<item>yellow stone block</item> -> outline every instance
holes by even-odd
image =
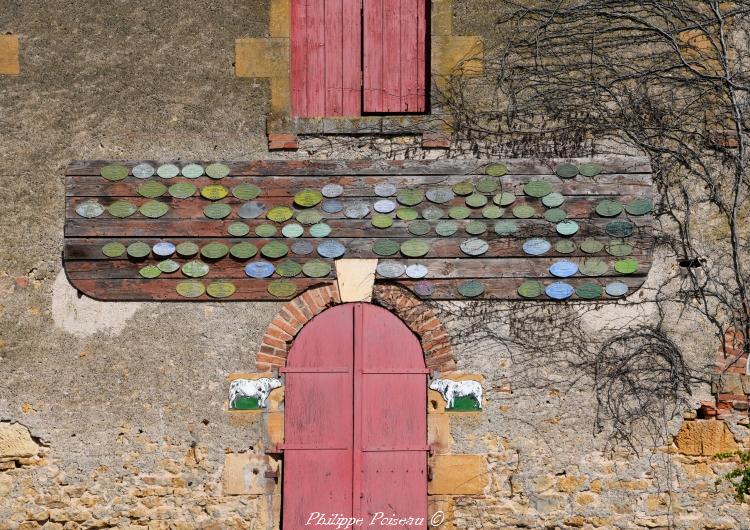
[[[273,493],[275,486],[275,481],[271,478],[265,478],[266,471],[276,471],[277,465],[275,461],[264,455],[248,453],[231,453],[226,455],[223,473],[223,495],[260,495]]]
[[[291,114],[291,108],[290,93],[291,95],[290,80],[288,76],[286,77],[277,77],[271,78],[271,106],[272,112],[277,114],[282,113]]]
[[[717,420],[692,420],[684,422],[674,441],[680,453],[692,456],[712,456],[717,453],[737,450],[738,446],[731,432],[723,421]]]
[[[18,36],[14,35],[0,35],[0,75],[20,75],[19,46]]]
[[[284,440],[284,412],[271,412],[266,415],[266,428],[271,446],[273,447],[278,444],[282,444]]]
[[[289,46],[289,38],[241,38],[235,40],[235,72],[238,77],[268,78],[277,77],[288,77],[290,57]]]
[[[566,476],[559,479],[557,486],[558,491],[565,492],[573,492],[581,490],[587,479],[585,476]]]
[[[432,495],[481,495],[488,484],[488,478],[487,465],[485,459],[482,455],[435,455],[430,460],[430,465],[432,472],[432,479],[428,484],[428,493]]]
[[[340,296],[342,303],[353,302],[371,302],[376,269],[378,263],[378,259],[342,259],[335,262],[337,280]]]
[[[271,0],[269,19],[269,35],[273,38],[289,38],[290,34],[290,28],[291,20],[290,16],[291,2],[290,0]]]
[[[428,516],[431,523],[430,528],[441,530],[454,530],[453,519],[454,521],[454,504],[452,496],[438,495],[430,495],[428,498]]]
[[[454,441],[451,435],[450,427],[449,414],[445,413],[437,413],[435,414],[428,414],[427,424],[428,426],[428,442],[431,446],[434,453],[439,454],[445,454],[449,453]]]
[[[432,0],[431,19],[431,24],[430,31],[433,36],[445,36],[452,35],[453,27],[453,0]]]
[[[453,75],[475,76],[483,74],[483,56],[484,48],[482,40],[476,36],[433,36],[431,40],[432,44],[432,71],[434,75],[445,77]]]

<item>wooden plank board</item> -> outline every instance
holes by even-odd
[[[524,161],[501,161],[516,172],[493,178],[499,189],[481,189],[489,161],[413,161],[229,162],[230,174],[222,179],[175,177],[171,179],[129,177],[112,183],[97,174],[107,161],[71,163],[66,179],[66,212],[64,261],[69,278],[82,291],[97,298],[139,300],[182,300],[175,285],[188,280],[180,271],[149,280],[139,276],[142,267],[159,263],[155,255],[136,261],[125,256],[110,259],[101,252],[104,245],[115,241],[126,246],[139,241],[152,247],[158,242],[191,242],[201,247],[213,242],[229,247],[245,241],[260,249],[270,243],[287,245],[286,256],[267,260],[260,253],[246,261],[227,256],[219,260],[209,260],[209,274],[200,282],[230,281],[238,287],[231,300],[271,300],[284,298],[270,294],[267,287],[274,281],[288,281],[286,287],[297,294],[313,285],[334,281],[334,259],[326,258],[326,245],[341,246],[340,252],[331,247],[337,257],[396,261],[403,266],[425,265],[427,282],[432,282],[433,299],[462,299],[481,289],[486,299],[519,299],[518,286],[525,281],[555,282],[549,267],[565,260],[580,265],[589,259],[599,259],[607,266],[600,278],[585,278],[580,272],[565,282],[575,287],[592,281],[599,284],[623,280],[631,292],[644,281],[652,262],[653,215],[648,208],[633,216],[624,211],[607,218],[596,212],[603,200],[631,204],[638,199],[652,200],[651,175],[645,161],[612,156],[599,162],[605,170],[595,177],[559,178],[552,170],[568,160]],[[221,185],[229,191],[239,184],[254,184],[261,192],[253,201],[262,202],[268,210],[279,205],[290,208],[293,218],[283,223],[264,218],[241,219],[237,211],[246,202],[230,195],[218,201],[232,208],[229,216],[221,220],[208,219],[202,210],[213,202],[198,195],[183,200],[164,195],[155,199],[142,198],[137,191],[146,182],[158,182],[167,186],[186,181],[197,187]],[[449,208],[466,205],[465,196],[456,196],[439,205],[420,196],[438,188],[448,188],[467,181],[479,188],[488,205],[500,188],[516,197],[497,219],[485,219],[482,207],[468,209],[468,219],[455,220],[457,232],[440,238],[435,231],[439,222],[448,220]],[[281,229],[307,208],[294,204],[294,196],[304,189],[315,204],[315,194],[330,184],[341,185],[341,211],[329,215],[316,205],[331,233],[326,238],[311,238],[310,226],[304,226],[300,238],[284,238]],[[412,205],[420,218],[427,208],[441,208],[442,219],[406,221],[397,219],[386,229],[373,227],[374,204],[380,199],[375,186],[392,185],[401,202]],[[314,279],[301,276],[286,280],[276,273],[266,281],[249,278],[243,270],[248,261],[268,260],[277,265],[288,258],[302,265],[312,260],[326,261],[333,269],[326,278]],[[138,207],[153,199],[169,207],[167,213],[155,220],[136,213],[124,219],[113,217],[106,211],[92,219],[81,217],[76,210],[82,203],[93,201],[104,207],[122,199]],[[579,229],[571,236],[558,235],[555,224],[542,217],[548,209],[539,198],[528,196],[526,185],[531,182],[548,183],[548,187],[564,196],[562,208]],[[524,248],[532,239],[544,239],[551,247],[537,256]],[[362,202],[370,211],[364,218],[347,218],[345,210]],[[386,278],[377,273],[376,281],[394,281],[416,291],[418,283],[405,277]],[[229,227],[239,220],[250,230],[245,238],[229,236]],[[497,235],[495,225],[512,220],[518,229],[511,235]],[[277,235],[269,238],[256,237],[256,228],[266,224],[274,226]],[[589,238],[600,242],[602,248],[593,253],[581,251],[580,245]],[[475,255],[463,244],[478,237],[487,246]],[[311,252],[297,255],[290,248],[299,240],[311,244]],[[534,210],[531,218],[517,219],[513,209],[528,205]],[[387,240],[394,246],[390,257],[374,251]],[[611,250],[628,255],[620,258],[608,254],[609,245],[628,244]],[[557,251],[557,244],[572,241],[574,248]],[[479,225],[487,231],[471,235],[468,230]],[[410,253],[407,244],[426,247]],[[191,260],[174,256],[179,266]],[[207,294],[197,300],[211,299]],[[127,162],[131,169],[137,162]]]

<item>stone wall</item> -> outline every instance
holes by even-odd
[[[63,170],[70,159],[208,159],[473,156],[455,145],[449,150],[423,149],[421,138],[410,135],[348,137],[344,135],[304,136],[296,153],[269,153],[265,121],[273,106],[269,81],[234,75],[235,39],[268,37],[270,2],[265,0],[152,2],[7,1],[0,11],[0,32],[18,38],[3,39],[0,61],[0,182],[0,368],[0,529],[132,528],[137,529],[266,529],[278,524],[280,460],[267,454],[282,433],[279,399],[268,413],[228,413],[226,406],[228,376],[272,367],[261,355],[268,328],[283,311],[282,304],[103,303],[78,296],[62,274]],[[729,358],[705,321],[676,304],[661,308],[664,329],[679,346],[693,372],[690,403],[670,411],[659,431],[663,440],[647,429],[637,431],[637,447],[611,445],[606,428],[599,428],[596,397],[588,375],[557,363],[552,351],[540,346],[520,349],[512,343],[537,315],[516,305],[434,305],[420,332],[437,359],[449,352],[454,373],[483,375],[488,400],[482,413],[456,414],[441,412],[438,398],[430,415],[430,437],[435,449],[431,510],[446,512],[443,529],[550,528],[750,528],[748,505],[738,504],[729,485],[714,482],[734,464],[713,459],[713,452],[749,447],[745,379],[737,371],[711,385],[719,357]],[[675,258],[660,248],[649,283],[625,305],[557,308],[556,321],[539,317],[539,336],[557,337],[566,330],[554,323],[570,320],[581,337],[599,341],[616,333],[618,325],[650,324],[657,319],[653,286],[679,273]],[[452,35],[480,35],[488,43],[493,37],[492,0],[454,1]],[[385,293],[376,302],[395,307],[411,303]]]

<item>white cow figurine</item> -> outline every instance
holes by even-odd
[[[231,382],[229,389],[229,407],[233,408],[236,400],[242,397],[258,398],[259,407],[265,408],[267,399],[271,391],[282,386],[281,380],[273,378],[260,378],[255,380],[243,379],[238,379]]]
[[[446,402],[446,408],[453,408],[456,397],[472,396],[477,402],[480,409],[482,408],[482,388],[479,382],[470,380],[466,381],[453,381],[445,379],[435,379],[430,383],[429,388],[433,390],[438,391]]]

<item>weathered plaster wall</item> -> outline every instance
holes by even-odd
[[[21,76],[0,76],[0,368],[0,529],[150,528],[266,528],[277,499],[272,478],[251,484],[254,495],[234,495],[244,487],[233,482],[237,469],[257,469],[254,454],[264,452],[269,419],[257,414],[225,414],[227,375],[253,369],[261,338],[280,306],[276,304],[107,304],[79,298],[62,277],[63,169],[70,159],[246,159],[271,156],[266,152],[265,119],[270,107],[268,82],[234,77],[234,39],[267,35],[268,1],[80,2],[6,0],[0,10],[0,32],[19,35]],[[728,449],[749,436],[745,427],[732,425],[733,435],[713,421],[692,421],[676,456],[677,445],[635,455],[621,450],[607,451],[605,435],[593,435],[595,398],[589,386],[539,388],[548,373],[523,371],[523,359],[544,357],[545,351],[508,351],[497,340],[467,341],[462,338],[467,320],[449,323],[459,371],[485,375],[489,400],[482,414],[436,416],[437,438],[455,454],[487,455],[488,471],[479,483],[483,493],[444,498],[444,508],[455,516],[454,528],[618,527],[749,528],[747,507],[739,507],[726,486],[713,486],[718,472],[729,469],[707,457],[713,449]],[[296,157],[443,157],[442,150],[422,151],[418,137],[389,138],[303,138]],[[670,306],[667,325],[698,374],[709,373],[717,346],[701,320]],[[484,16],[492,1],[455,1],[455,33],[492,35],[491,17]],[[600,307],[583,315],[580,325],[596,338],[614,317],[653,319],[654,306],[645,304],[626,308]],[[653,271],[656,277],[675,274],[673,258],[660,253]],[[496,337],[512,336],[511,322],[496,320]],[[694,405],[708,397],[708,383],[694,385]],[[664,429],[676,434],[682,419],[680,410]],[[574,317],[575,307],[558,313]]]

